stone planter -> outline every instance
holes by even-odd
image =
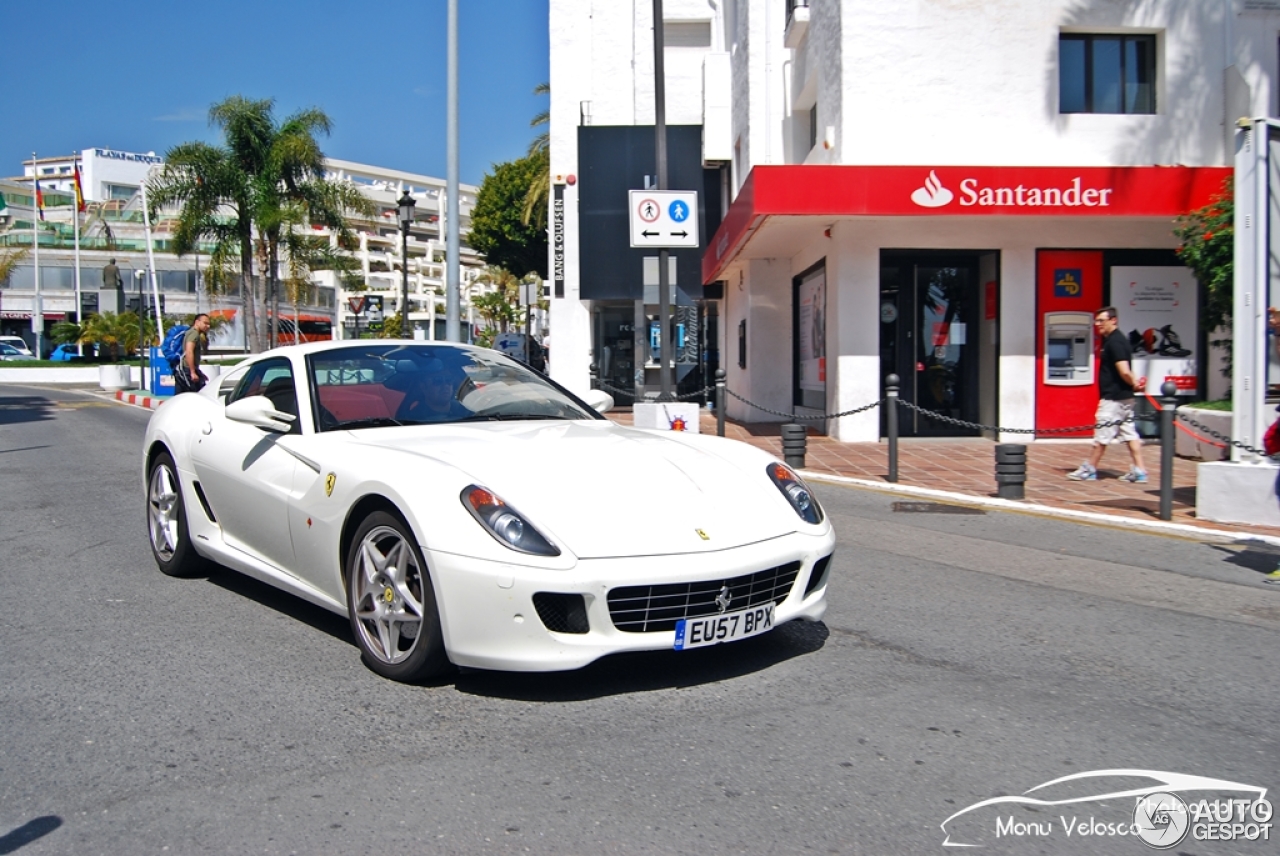
[[[1187,430],[1175,429],[1175,452],[1179,457],[1196,458],[1205,461],[1227,460],[1230,456],[1229,447],[1221,447],[1196,439]],[[1188,406],[1179,408],[1179,412],[1185,412],[1188,417],[1220,434],[1230,436],[1233,415],[1231,411],[1209,410]],[[1204,432],[1193,428],[1183,419],[1177,420],[1183,427],[1207,440],[1211,438]]]
[[[99,366],[99,384],[101,389],[109,391],[116,391],[131,388],[131,367],[126,364],[105,364]]]

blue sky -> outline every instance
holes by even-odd
[[[65,0],[53,3],[0,1],[0,32],[7,34],[6,84],[0,92],[0,175],[18,175],[30,155],[56,156],[95,146],[163,155],[169,147],[190,140],[219,141],[219,135],[207,122],[208,106],[230,95],[275,99],[278,120],[301,108],[319,107],[333,119],[333,134],[321,140],[322,149],[332,157],[446,178],[446,0],[377,0],[368,3],[321,0]],[[549,80],[547,0],[458,0],[460,181],[477,185],[493,165],[522,156],[536,133],[529,120],[549,107],[549,96],[534,96],[533,87]]]

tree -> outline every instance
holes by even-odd
[[[108,312],[91,316],[84,324],[81,341],[98,345],[98,352],[114,363],[123,355],[131,353],[137,349],[142,341],[146,332],[137,315],[131,312],[117,314]],[[151,326],[151,337],[154,337],[154,322]]]
[[[1228,178],[1224,183],[1222,191],[1205,206],[1179,218],[1174,233],[1181,243],[1176,252],[1185,265],[1190,268],[1205,290],[1206,299],[1200,313],[1201,325],[1208,332],[1230,327],[1231,323],[1234,295],[1233,261],[1234,257],[1234,207],[1232,182]]]
[[[491,175],[485,174],[472,215],[470,237],[471,246],[486,257],[490,263],[505,268],[519,277],[533,271],[545,280],[548,267],[548,243],[545,229],[524,223],[520,215],[529,189],[543,167],[537,156],[527,156],[520,159],[495,166]]]
[[[0,251],[0,282],[7,280],[15,267],[27,257],[29,250],[25,248],[15,248]]]
[[[369,210],[370,204],[355,189],[324,180],[324,158],[315,135],[329,133],[332,124],[324,112],[314,108],[297,112],[278,125],[274,119],[272,99],[254,100],[233,96],[210,107],[210,123],[222,129],[225,141],[220,147],[197,142],[181,144],[168,152],[163,173],[148,183],[151,207],[181,206],[174,237],[175,252],[180,256],[195,249],[201,238],[214,243],[206,279],[215,291],[228,280],[232,263],[238,256],[251,348],[261,351],[264,341],[257,307],[261,296],[253,271],[255,248],[260,270],[266,273],[278,313],[278,265],[281,243],[289,243],[285,235],[307,221],[331,226],[349,236],[344,214],[350,209]],[[304,257],[303,263],[315,262],[322,254]]]
[[[531,184],[525,197],[522,209],[522,223],[545,230],[550,184],[550,155],[549,132],[545,130],[536,136],[529,146],[528,156],[538,159],[540,171]],[[549,111],[542,111],[529,124],[534,128],[549,125]],[[550,94],[549,83],[542,83],[535,87],[534,95]]]

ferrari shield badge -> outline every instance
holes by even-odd
[[[700,537],[703,540],[709,540],[709,536],[702,528],[698,528],[694,530]]]
[[[331,496],[336,482],[336,474],[331,472],[326,476],[325,483],[325,491],[327,497]]]

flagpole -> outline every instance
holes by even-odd
[[[80,212],[81,190],[79,180],[79,152],[74,152],[73,157],[74,184],[73,213],[74,257],[75,316],[77,328],[83,323],[82,314],[81,285],[79,217]],[[77,335],[77,354],[83,357],[83,345]]]
[[[163,342],[164,328],[153,252],[152,237],[146,191],[146,183],[151,170],[148,170],[148,174],[143,179],[140,187],[144,219],[144,232],[147,250],[148,268],[156,315],[158,336]]]
[[[39,200],[40,196],[37,159],[35,151],[32,155],[33,201],[33,236],[34,270],[35,277],[31,327],[36,339],[36,348],[35,357],[39,359],[43,358],[42,343],[43,321],[42,301],[39,260],[39,224],[42,214]]]

